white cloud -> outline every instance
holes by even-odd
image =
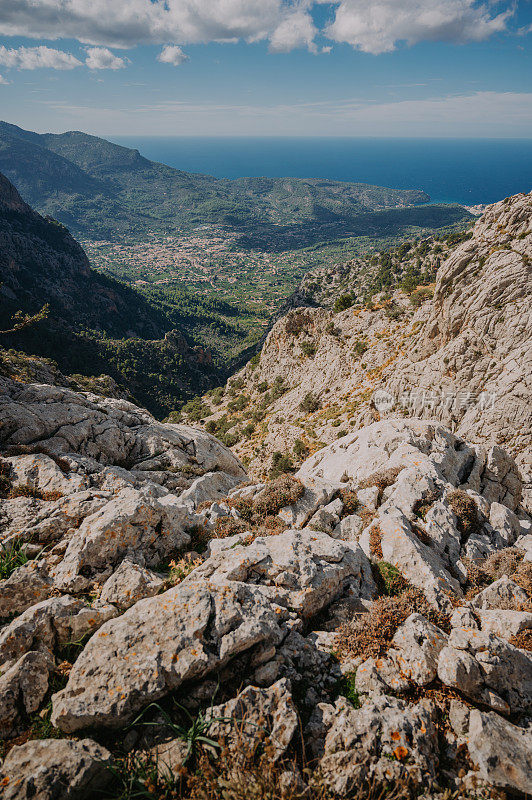
[[[1,75],[0,76],[0,85],[7,85],[10,83],[6,78]]]
[[[50,68],[60,70],[69,70],[82,65],[81,62],[71,54],[63,51],[43,46],[29,48],[25,47],[21,47],[17,49],[9,49],[4,46],[0,46],[0,64],[4,66],[25,70],[31,70],[39,68]]]
[[[492,34],[505,30],[507,21],[513,13],[512,9],[493,15],[488,4],[479,4],[474,0],[373,0],[339,0],[334,20],[325,30],[326,36],[338,42],[345,42],[365,52],[378,54],[394,50],[399,42],[405,42],[410,45],[423,41],[446,41],[458,43],[469,41],[479,41],[489,38]]]
[[[280,41],[289,36],[286,22],[292,12],[299,18],[288,25],[299,29],[299,36],[291,34],[297,42],[307,38],[302,28],[308,26],[310,18],[304,20],[298,16],[311,0],[111,0],[4,0],[0,0],[0,34],[11,36],[17,35],[48,39],[73,38],[87,44],[129,48],[139,44],[173,44],[200,43],[212,41],[233,42],[238,40],[257,41],[275,37]]]
[[[320,32],[334,41],[347,43],[365,52],[377,54],[394,50],[400,42],[414,44],[421,41],[447,41],[452,42],[479,41],[505,29],[515,7],[515,0],[505,0],[506,11],[496,13],[496,0],[89,0],[0,0],[0,35],[50,39],[71,38],[87,45],[102,47],[129,48],[142,44],[163,45],[163,55],[167,48],[206,42],[269,41],[270,51],[282,53],[301,46],[316,52],[315,37],[317,32],[310,11],[316,4],[330,5],[334,20]]]
[[[91,48],[87,48],[87,53],[86,64],[89,69],[94,70],[107,69],[116,70],[126,66],[125,60],[123,58],[119,58],[108,49],[103,47],[93,47]]]
[[[163,63],[171,64],[175,66],[179,66],[189,60],[189,58],[178,45],[167,45],[162,50],[160,54],[158,55],[157,60]]]
[[[314,40],[317,30],[314,25],[311,17],[307,11],[302,9],[298,9],[293,12],[286,15],[273,32],[270,38],[270,51],[275,52],[281,52],[285,53],[297,48],[305,47],[314,52],[318,52]]]

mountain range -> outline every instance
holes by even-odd
[[[428,205],[431,198],[421,190],[398,190],[358,183],[346,183],[328,180],[285,178],[241,178],[232,180],[185,172],[144,158],[138,151],[77,131],[60,134],[38,134],[5,122],[0,122],[0,169],[17,187],[23,198],[41,213],[53,216],[79,236],[114,240],[125,235],[136,237],[153,230],[174,233],[207,224],[228,226],[242,233],[241,246],[276,250],[297,247],[350,233],[384,235],[392,234],[409,226],[444,227],[467,217],[467,213],[459,206]]]

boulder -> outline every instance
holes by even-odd
[[[389,658],[369,658],[364,661],[356,668],[355,687],[356,691],[362,694],[385,693],[399,693],[407,691],[410,687],[408,680],[402,675],[397,665]]]
[[[12,666],[0,675],[0,738],[4,739],[16,736],[23,728],[24,724],[23,713],[29,714],[37,711],[48,690],[48,678],[50,672],[54,667],[52,658],[47,653],[36,651],[30,651],[25,654]]]
[[[44,562],[30,561],[15,570],[9,577],[4,580],[0,581],[0,620],[22,613],[28,608],[48,598],[53,585],[52,581],[49,575],[47,566]]]
[[[0,665],[17,659],[26,652],[36,649],[50,651],[69,642],[76,642],[117,614],[116,609],[112,606],[91,607],[81,600],[66,595],[61,597],[52,597],[33,606],[17,617],[0,632]]]
[[[296,502],[281,509],[278,513],[279,518],[288,526],[295,529],[304,527],[321,506],[327,505],[337,491],[337,485],[328,481],[310,477],[306,477],[304,481],[304,491],[302,495]]]
[[[468,744],[469,754],[478,771],[478,775],[490,785],[519,792],[526,796],[532,794],[532,730],[514,725],[492,712],[485,713],[473,708],[470,715],[468,735]]]
[[[66,688],[53,696],[52,723],[63,731],[72,732],[92,725],[119,729],[127,724],[142,707],[179,688],[185,680],[197,680],[227,663],[232,657],[266,642],[277,644],[283,636],[281,625],[289,613],[264,597],[259,587],[239,583],[218,585],[199,580],[188,583],[184,582],[162,594],[138,602],[120,617],[107,623],[91,638],[73,665]]]
[[[233,546],[214,555],[194,570],[194,574],[188,577],[186,581],[205,579],[218,584],[228,581],[251,581],[261,587],[261,591],[275,603],[291,608],[304,617],[312,616],[329,604],[348,586],[352,594],[369,598],[375,597],[376,589],[366,557],[358,545],[336,541],[323,532],[304,529],[300,531],[287,531],[278,535],[257,538],[248,546]]]
[[[393,661],[404,676],[417,684],[422,686],[430,683],[436,678],[439,654],[448,641],[448,637],[443,631],[420,614],[414,613],[397,629],[392,641],[392,647],[387,654]]]
[[[522,604],[526,603],[528,599],[528,595],[522,588],[506,575],[502,576],[477,594],[469,603],[474,607],[480,609],[515,609]]]
[[[128,559],[124,559],[114,573],[103,585],[99,600],[101,604],[113,604],[123,611],[135,604],[138,600],[156,595],[164,586],[164,581],[153,572]]]
[[[324,742],[324,753],[318,765],[319,775],[329,789],[341,796],[346,796],[354,788],[359,789],[365,785],[377,786],[400,782],[419,787],[430,785],[434,779],[438,758],[437,732],[432,719],[432,710],[429,704],[421,702],[414,705],[408,705],[401,700],[383,695],[370,696],[360,708],[356,709],[342,697],[336,701],[331,725]]]
[[[242,482],[242,476],[238,475],[232,475],[218,471],[205,474],[195,479],[190,487],[181,493],[179,501],[191,511],[194,511],[202,502],[213,502],[227,496],[229,492]]]
[[[119,565],[122,560],[127,557],[148,567],[157,565],[162,560],[190,543],[190,536],[184,529],[189,519],[189,513],[174,494],[164,494],[156,497],[148,487],[140,490],[127,488],[122,490],[100,510],[85,519],[70,541],[65,556],[55,572],[55,583],[64,591],[82,591],[96,581],[108,578],[108,570]]]
[[[288,748],[298,726],[298,716],[291,696],[290,683],[285,679],[281,679],[267,689],[263,689],[249,686],[234,699],[208,710],[206,716],[212,721],[209,727],[209,738],[223,742],[236,757],[250,755],[260,747],[266,747],[271,753],[274,760],[282,756]]]
[[[464,627],[452,629],[447,645],[441,650],[438,661],[438,676],[443,683],[456,689],[477,702],[482,703],[504,714],[519,712],[528,713],[532,707],[532,654],[514,647],[504,640],[490,633]]]
[[[73,740],[67,739],[52,739],[50,740],[33,740],[11,749],[0,768],[1,777],[0,784],[3,788],[3,800],[93,800],[97,792],[105,786],[112,777],[109,768],[112,763],[112,756],[106,749],[90,739]]]

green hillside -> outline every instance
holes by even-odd
[[[249,245],[266,248],[280,235],[283,247],[299,246],[365,226],[381,229],[384,223],[378,215],[385,211],[393,216],[385,221],[387,227],[394,224],[393,214],[405,208],[428,203],[430,199],[423,191],[397,190],[357,183],[287,178],[243,178],[232,180],[188,173],[145,159],[139,152],[81,132],[58,134],[36,134],[3,122],[0,126],[0,169],[19,189],[24,199],[42,213],[50,214],[65,224],[78,235],[116,239],[126,235],[140,235],[153,229],[170,233],[205,224],[220,224],[236,228],[249,237]],[[456,209],[452,212],[440,211],[444,224],[455,222]],[[424,206],[417,211],[416,223],[422,224],[429,210]]]

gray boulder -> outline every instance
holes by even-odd
[[[3,787],[3,800],[93,800],[96,792],[107,784],[111,777],[109,768],[112,763],[112,756],[107,750],[90,739],[74,740],[65,739],[61,740],[34,740],[12,748],[6,757],[0,770],[2,777],[0,783]]]

